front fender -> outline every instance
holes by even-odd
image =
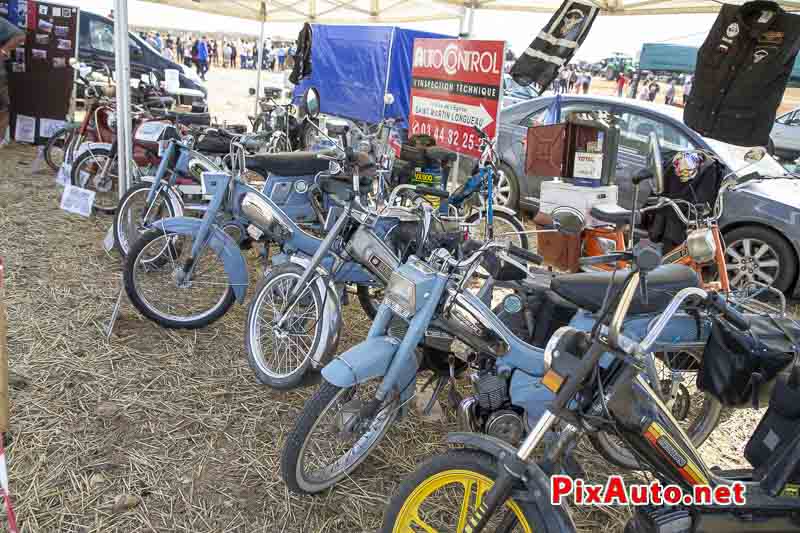
[[[317,350],[311,357],[312,365],[315,369],[322,368],[330,362],[332,357],[337,353],[339,339],[342,324],[340,299],[335,286],[331,283],[325,283],[329,277],[326,271],[318,267],[319,274],[314,281],[321,295],[326,295],[323,312],[321,338],[325,341],[319,343]],[[309,258],[294,254],[290,257],[289,262],[297,265],[304,269],[308,269],[311,262]]]
[[[515,217],[517,216],[517,212],[511,209],[504,206],[494,205],[493,206],[493,211],[500,212]]]
[[[176,187],[169,187],[165,180],[161,180],[161,188],[167,195],[171,204],[175,210],[175,216],[172,218],[184,217],[184,203],[182,195]],[[145,176],[140,179],[141,182],[151,183],[155,180],[155,176]]]
[[[564,506],[555,506],[550,503],[550,483],[548,478],[536,463],[530,462],[527,467],[526,492],[515,496],[535,504],[544,522],[544,531],[551,533],[571,532],[575,531],[575,525]],[[515,455],[518,451],[507,443],[497,438],[482,434],[459,432],[448,434],[447,441],[448,443],[479,451],[500,459],[507,454]]]
[[[243,304],[249,281],[247,265],[238,245],[235,241],[214,224],[209,230],[207,245],[211,247],[222,261],[235,295],[238,302]],[[151,227],[163,231],[194,236],[199,230],[204,220],[195,218],[183,217],[172,217],[155,222]]]
[[[329,363],[322,371],[323,377],[332,384],[343,388],[350,387],[374,378],[384,376],[388,370],[394,356],[400,345],[400,341],[393,337],[381,336],[369,338],[353,347]]]

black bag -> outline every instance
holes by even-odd
[[[200,138],[195,146],[195,150],[207,154],[228,154],[230,150],[231,137],[225,133],[218,130],[210,130]]]
[[[723,319],[717,317],[712,320],[712,330],[704,351],[702,367],[697,378],[698,388],[711,394],[725,406],[742,406],[750,401],[758,402],[761,385],[771,381],[782,370],[792,362],[794,354],[768,345],[752,332],[742,332]]]

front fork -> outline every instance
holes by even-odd
[[[317,273],[317,268],[330,250],[335,240],[339,235],[344,225],[349,218],[352,207],[349,203],[330,231],[323,240],[313,256],[303,275],[294,285],[288,299],[286,308],[275,327],[282,328],[288,316],[304,294],[309,290],[311,278]]]

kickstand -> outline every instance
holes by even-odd
[[[424,408],[422,412],[423,416],[429,416],[441,392],[444,387],[448,382],[448,377],[444,375],[439,375],[431,378],[430,383],[435,377],[437,378],[436,385],[434,389],[428,402]]]

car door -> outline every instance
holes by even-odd
[[[800,150],[800,110],[795,110],[778,118],[774,124],[771,134],[776,150],[784,157],[792,157],[797,155]]]
[[[633,191],[632,178],[638,171],[647,166],[650,151],[649,146],[650,133],[654,132],[658,137],[662,154],[696,149],[697,147],[688,135],[675,126],[668,117],[634,108],[620,107],[614,110],[613,115],[620,131],[615,178],[619,189],[619,204],[629,210],[633,204]],[[644,183],[641,188],[638,205],[641,206],[645,203],[650,192],[649,184]]]
[[[538,199],[540,192],[541,182],[551,180],[554,176],[526,176],[524,170],[527,146],[527,128],[544,125],[548,112],[549,106],[544,106],[533,110],[522,118],[517,120],[513,127],[513,135],[514,141],[511,147],[514,153],[514,158],[518,161],[519,169],[515,168],[518,176],[522,176],[526,183],[525,191],[528,197]],[[568,113],[597,112],[611,111],[611,104],[595,101],[569,101],[561,105],[559,122],[563,122]],[[527,197],[522,200],[532,201]]]

